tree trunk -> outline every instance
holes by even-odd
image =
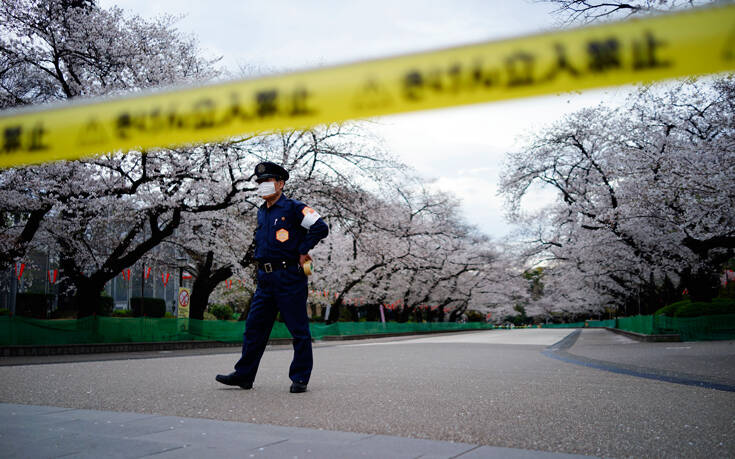
[[[99,304],[101,300],[101,293],[104,288],[104,283],[100,284],[86,277],[76,281],[77,291],[75,297],[75,301],[78,308],[78,317],[81,318],[91,316],[97,313]]]
[[[434,314],[434,316],[438,322],[444,322],[445,320],[445,313],[444,306],[445,305],[441,304],[439,306],[438,304]]]
[[[699,301],[710,302],[719,293],[721,268],[724,263],[732,257],[735,246],[735,237],[727,236],[716,236],[708,239],[700,240],[688,237],[683,240],[683,245],[696,254],[699,258],[698,267],[685,269],[682,278],[692,301]],[[713,249],[728,249],[724,251],[712,253]]]
[[[329,316],[325,318],[326,324],[331,324],[339,321],[341,310],[341,302],[335,302],[331,306]]]
[[[359,284],[372,272],[377,269],[385,266],[388,262],[382,261],[382,262],[374,264],[363,272],[360,276],[350,281],[343,289],[332,303],[330,313],[330,319],[332,315],[331,311],[335,311],[339,312],[340,306],[344,304],[344,299],[349,292],[351,291],[353,287]],[[357,315],[356,308],[353,308],[353,320],[357,322]],[[339,315],[337,315],[335,321],[339,321]]]
[[[213,259],[213,252],[209,251],[206,256],[204,261],[197,263],[197,275],[192,287],[190,306],[190,319],[203,320],[203,314],[208,304],[208,300],[211,294],[218,284],[232,276],[233,272],[231,266],[226,266],[212,271]]]
[[[408,322],[409,318],[409,317],[413,311],[413,307],[408,307],[404,300],[404,302],[402,306],[398,321],[402,323]]]
[[[139,245],[128,251],[131,244],[138,233],[138,229],[131,230],[100,267],[89,276],[85,275],[74,259],[73,249],[66,247],[62,244],[62,250],[60,254],[60,263],[62,270],[76,288],[76,297],[79,312],[78,316],[83,317],[95,314],[99,303],[101,293],[106,283],[116,277],[122,270],[131,266],[144,255],[173,233],[174,229],[179,226],[181,219],[181,210],[175,208],[172,219],[164,229],[158,229],[158,215],[152,214],[148,216],[151,229],[151,234],[149,238],[142,241]]]
[[[203,314],[206,309],[208,302],[208,298],[214,288],[210,288],[208,280],[197,277],[193,282],[190,300],[189,318],[192,319],[203,320]]]
[[[62,272],[66,273],[67,277],[66,281],[75,288],[73,303],[77,311],[77,317],[80,318],[91,316],[96,314],[100,300],[101,294],[106,281],[98,277],[89,277],[83,274],[82,270],[78,267],[73,257],[67,251],[61,250],[60,257],[60,264]]]
[[[29,244],[33,239],[41,224],[45,216],[53,206],[46,204],[40,208],[30,212],[26,221],[22,233],[11,243],[6,245],[4,252],[0,253],[0,269],[6,268],[10,266],[17,260],[25,256]],[[16,214],[16,224],[19,224],[19,218]]]
[[[661,289],[661,299],[663,306],[665,306],[681,300],[681,290],[676,288],[668,275],[666,273]]]
[[[717,296],[720,284],[719,273],[713,270],[705,268],[700,268],[693,272],[689,269],[685,270],[684,277],[684,284],[688,290],[689,295],[692,301],[697,302],[711,302],[713,298]]]

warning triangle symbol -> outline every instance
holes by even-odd
[[[96,118],[90,118],[88,122],[81,128],[78,138],[78,144],[83,146],[104,144],[108,139],[109,137],[103,125]]]
[[[387,87],[381,83],[376,78],[371,77],[362,85],[360,87],[355,95],[353,102],[354,108],[360,110],[368,110],[390,106],[393,101],[393,99]]]

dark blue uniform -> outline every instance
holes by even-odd
[[[310,329],[306,308],[308,292],[308,280],[299,263],[299,256],[307,253],[328,234],[328,227],[315,211],[304,204],[281,195],[278,201],[269,208],[265,202],[259,209],[257,219],[255,258],[258,262],[257,287],[247,319],[242,352],[242,356],[235,366],[235,375],[250,381],[254,380],[278,310],[293,338],[294,356],[290,367],[289,376],[294,383],[308,384],[313,364]]]

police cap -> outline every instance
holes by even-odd
[[[268,161],[259,163],[255,168],[256,181],[259,182],[270,178],[274,178],[278,180],[286,181],[289,177],[289,173],[282,167],[272,162],[266,162]]]

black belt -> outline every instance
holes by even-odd
[[[291,266],[299,266],[298,262],[294,260],[274,260],[264,261],[256,260],[257,265],[258,269],[262,270],[267,273],[280,269],[285,269]]]

